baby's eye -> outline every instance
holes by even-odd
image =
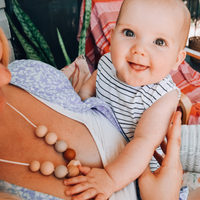
[[[134,35],[133,31],[127,29],[125,30],[124,31],[124,35],[128,37],[134,37]]]
[[[165,46],[166,44],[164,40],[162,39],[156,39],[154,42],[155,44],[161,46]]]

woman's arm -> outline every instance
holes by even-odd
[[[182,175],[182,168],[180,160],[180,154],[179,156],[180,151],[181,137],[181,114],[180,112],[176,112],[174,116],[173,123],[172,127],[170,127],[167,135],[167,143],[166,154],[163,160],[160,168],[153,173],[150,170],[149,165],[146,169],[143,174],[139,177],[139,181],[140,193],[142,200],[147,200],[151,199],[156,200],[178,200],[179,198],[179,194],[181,185]]]
[[[96,80],[97,70],[95,70],[91,76],[81,88],[78,93],[78,94],[81,98],[82,101],[86,99],[91,97],[96,96]]]

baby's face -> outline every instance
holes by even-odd
[[[168,75],[171,70],[176,70],[185,57],[185,51],[180,49],[180,35],[183,22],[179,14],[180,12],[170,7],[161,5],[156,5],[149,3],[138,1],[127,0],[123,7],[117,24],[111,35],[111,57],[114,65],[117,71],[117,75],[120,80],[132,86],[138,86],[152,84],[158,82]]]

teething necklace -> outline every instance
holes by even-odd
[[[2,162],[21,165],[29,166],[29,169],[33,172],[35,172],[39,170],[44,175],[50,175],[54,172],[55,177],[58,178],[71,177],[79,175],[79,170],[77,166],[81,163],[77,160],[72,160],[75,158],[76,154],[74,150],[69,148],[67,150],[67,143],[63,140],[58,140],[57,142],[57,136],[55,133],[51,132],[48,133],[47,127],[43,125],[36,126],[35,124],[34,124],[26,117],[19,111],[10,104],[6,102],[8,106],[9,106],[15,111],[19,114],[28,122],[33,126],[36,128],[35,131],[35,135],[40,138],[44,138],[45,142],[49,145],[54,145],[56,151],[60,153],[63,153],[63,157],[67,160],[70,160],[70,162],[67,166],[61,165],[57,166],[54,170],[54,166],[52,162],[48,161],[46,161],[41,164],[37,161],[35,160],[30,163],[31,164],[25,163],[17,162],[1,159],[0,160]]]

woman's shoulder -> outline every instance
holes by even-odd
[[[71,90],[72,88],[70,82],[69,82],[67,77],[59,70],[50,65],[40,61],[30,60],[17,60],[9,64],[8,68],[11,72],[12,78],[10,83],[26,90],[30,89],[34,91],[38,89],[41,90],[46,88],[44,87],[48,87],[51,86],[51,88],[57,86],[57,87],[68,86]]]
[[[40,75],[44,76],[42,77],[47,77],[51,78],[52,76],[62,78],[66,78],[66,77],[61,71],[50,65],[46,63],[39,61],[34,60],[30,60],[26,59],[28,60],[16,60],[8,65],[8,67],[11,72],[11,74],[16,75],[16,74],[19,76],[14,76],[14,78],[18,77],[23,78],[21,77],[26,77],[27,80],[27,77],[34,77]]]
[[[8,67],[12,75],[11,84],[23,89],[32,94],[47,100],[51,102],[54,102],[60,104],[66,102],[66,98],[75,99],[78,101],[78,97],[75,93],[73,88],[70,82],[63,72],[57,69],[52,66],[42,62],[33,60],[17,60],[8,65]]]

